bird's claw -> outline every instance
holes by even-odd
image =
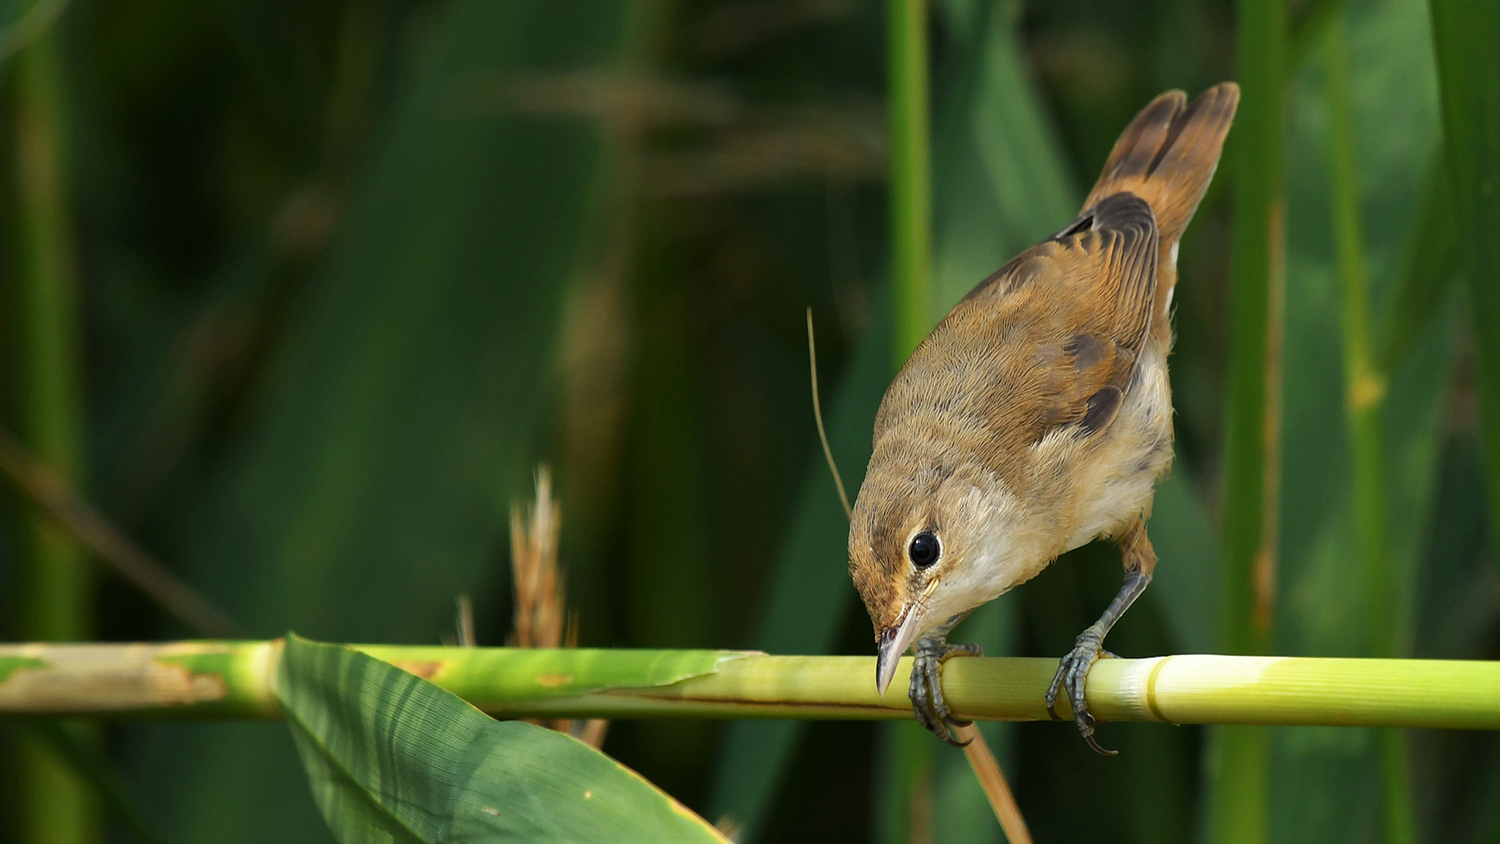
[[[945,742],[956,747],[965,747],[970,742],[956,740],[949,726],[967,726],[970,722],[956,718],[944,700],[941,684],[941,665],[955,655],[982,656],[982,648],[977,645],[952,645],[941,639],[923,639],[918,645],[911,675],[909,694],[918,722]]]
[[[1046,709],[1053,720],[1062,720],[1055,710],[1059,689],[1063,689],[1067,694],[1079,732],[1091,749],[1102,755],[1111,756],[1118,752],[1103,748],[1094,737],[1097,721],[1088,710],[1085,693],[1087,677],[1094,663],[1102,656],[1111,657],[1115,656],[1101,649],[1102,633],[1091,626],[1076,638],[1074,649],[1062,659],[1046,694]]]

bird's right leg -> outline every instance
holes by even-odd
[[[1125,571],[1124,584],[1099,619],[1076,638],[1074,649],[1062,659],[1046,695],[1047,711],[1056,720],[1061,720],[1054,709],[1059,689],[1064,689],[1068,696],[1079,732],[1092,749],[1103,755],[1115,755],[1099,745],[1093,737],[1097,723],[1087,707],[1085,694],[1087,675],[1101,654],[1103,639],[1123,614],[1144,591],[1151,580],[1157,558],[1146,533],[1144,521],[1138,518],[1118,539]]]

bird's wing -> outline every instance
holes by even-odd
[[[1075,338],[1075,343],[1097,342],[1114,348],[1115,354],[1102,356],[1082,354],[1071,356],[1083,382],[1126,387],[1150,332],[1157,281],[1158,231],[1149,204],[1132,194],[1123,193],[1104,199],[1057,237],[1033,248],[1039,259],[1052,263],[1049,275],[1056,280],[1059,306],[1046,310],[1054,318],[1046,328],[1054,332],[1073,331],[1094,339]],[[1039,283],[1034,288],[1039,296],[1047,298]]]
[[[1075,426],[1086,434],[1107,428],[1130,387],[1136,363],[1150,334],[1156,279],[1158,233],[1148,204],[1127,192],[1107,198],[1057,236],[1030,249],[970,293],[912,360],[910,382],[947,383],[966,394],[954,403],[954,411],[989,430],[996,448],[1003,452],[1034,443],[1059,426]],[[964,338],[982,348],[978,354],[956,355],[947,350],[969,348]],[[913,394],[914,406],[924,402]]]

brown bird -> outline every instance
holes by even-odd
[[[1078,728],[1091,747],[1102,754],[1085,701],[1085,683],[1107,633],[1149,583],[1157,560],[1146,531],[1156,483],[1171,467],[1173,432],[1167,358],[1171,343],[1170,314],[1179,241],[1214,174],[1239,98],[1238,86],[1226,81],[1188,103],[1183,91],[1167,91],[1148,104],[1122,133],[1078,217],[1054,236],[1016,257],[972,290],[921,343],[884,394],[874,425],[874,449],[852,516],[849,544],[851,574],[874,625],[878,650],[877,685],[883,695],[908,647],[917,648],[909,692],[918,720],[946,741],[956,743],[948,726],[960,724],[944,701],[940,683],[941,664],[952,655],[980,653],[975,645],[948,645],[947,633],[970,612],[1036,575],[1061,554],[1101,537],[1115,541],[1123,556],[1125,583],[1098,621],[1083,632],[1060,664],[1045,700],[1052,717],[1059,688],[1069,696]]]

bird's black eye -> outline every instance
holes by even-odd
[[[914,566],[918,568],[927,568],[938,561],[941,551],[941,547],[938,539],[932,532],[924,531],[915,536],[912,540],[908,550],[909,558]]]

